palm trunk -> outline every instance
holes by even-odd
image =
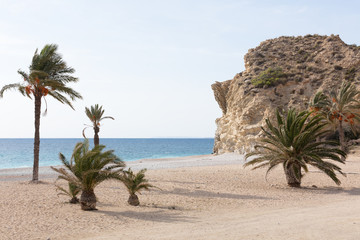
[[[79,203],[79,199],[75,196],[76,197],[72,197],[69,201],[69,203],[74,204],[75,204]]]
[[[339,124],[338,129],[339,135],[340,149],[345,152],[345,141],[344,130],[342,125],[342,121],[339,121]],[[343,160],[345,160],[345,158],[343,157],[340,158]]]
[[[290,164],[289,163],[287,167],[284,167],[284,169],[288,186],[293,187],[300,187],[301,183],[301,169],[299,165],[294,163]]]
[[[138,206],[140,204],[138,196],[136,194],[132,194],[129,196],[128,203],[133,206]]]
[[[40,132],[39,134],[41,111],[41,97],[37,96],[35,96],[35,127],[34,146],[34,155],[33,172],[33,176],[32,180],[33,182],[37,182],[38,181],[39,169],[39,160],[40,140]]]
[[[85,191],[82,191],[82,193],[80,199],[81,209],[86,211],[91,210],[97,210],[96,207],[96,198],[95,194],[93,190],[89,190]]]
[[[95,146],[99,145],[99,134],[98,136],[99,130],[100,130],[98,126],[95,126],[94,129],[95,134],[94,135],[94,144]]]

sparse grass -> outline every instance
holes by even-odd
[[[269,68],[264,71],[261,72],[258,76],[259,77],[254,78],[251,80],[252,84],[256,87],[270,86],[274,86],[286,80],[287,74],[284,73],[281,68]]]
[[[300,49],[297,53],[297,63],[300,63],[309,62],[313,60],[314,56],[308,52],[302,49]]]

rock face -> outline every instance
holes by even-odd
[[[320,90],[327,92],[339,88],[343,80],[356,82],[360,81],[360,47],[345,44],[338,35],[334,36],[307,35],[303,37],[282,37],[264,41],[257,47],[248,51],[244,58],[245,64],[245,71],[239,73],[231,80],[216,83],[212,85],[215,97],[223,113],[222,117],[216,120],[217,128],[215,136],[214,153],[234,152],[245,153],[254,146],[255,141],[261,134],[261,126],[265,126],[265,119],[274,117],[276,108],[286,110],[291,107],[301,110],[307,108],[309,101],[314,94]]]

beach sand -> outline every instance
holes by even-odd
[[[197,156],[182,158],[155,160],[143,160],[127,164],[133,169],[137,170],[145,167],[149,169],[146,175],[150,182],[160,188],[139,195],[141,206],[135,207],[127,205],[128,193],[120,182],[112,181],[104,182],[94,189],[99,201],[97,205],[98,211],[87,212],[80,210],[80,206],[69,204],[67,196],[58,196],[54,186],[56,175],[47,168],[41,168],[40,174],[41,184],[29,184],[31,169],[0,170],[0,239],[108,239],[223,239],[348,239],[360,240],[360,148],[352,151],[343,170],[347,173],[347,177],[340,176],[343,185],[338,186],[322,173],[313,169],[304,177],[301,190],[287,187],[284,174],[280,167],[274,170],[265,181],[265,169],[253,170],[242,168],[242,157],[235,154]],[[58,181],[61,185],[66,186],[64,182]]]

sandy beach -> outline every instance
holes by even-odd
[[[300,239],[360,239],[360,148],[351,152],[343,169],[348,177],[340,177],[342,185],[338,186],[328,177],[316,170],[312,170],[304,177],[301,190],[287,187],[282,169],[278,168],[269,175],[266,182],[263,169],[253,171],[242,167],[242,156],[234,154],[197,156],[171,159],[143,160],[127,164],[133,169],[148,168],[147,176],[153,184],[160,188],[140,195],[140,207],[132,207],[127,204],[128,195],[121,183],[114,181],[104,182],[95,189],[99,201],[97,205],[98,211],[86,212],[81,210],[79,205],[69,205],[67,196],[58,196],[54,186],[56,175],[46,167],[40,169],[41,184],[29,184],[31,169],[0,170],[0,239],[148,239]],[[65,186],[65,182],[57,182]]]

